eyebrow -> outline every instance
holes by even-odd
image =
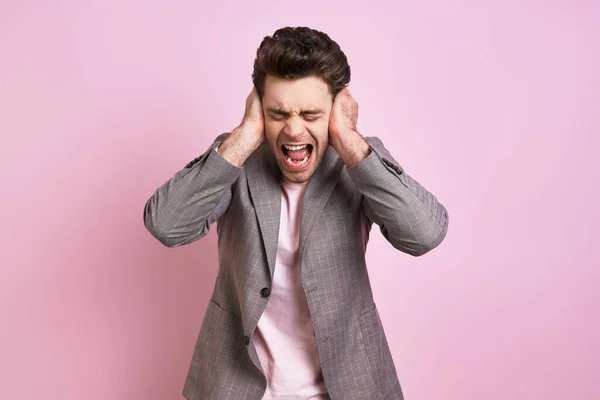
[[[280,108],[276,108],[270,107],[266,110],[272,113],[287,116],[291,115],[290,114],[290,113]],[[299,114],[304,115],[314,115],[323,113],[324,111],[320,109],[307,109],[309,110],[304,110],[299,113]]]

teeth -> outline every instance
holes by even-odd
[[[286,160],[290,163],[296,165],[302,165],[306,163],[308,161],[309,157],[310,156],[307,156],[303,159],[300,161],[296,161],[292,160],[288,155],[286,158]]]
[[[299,150],[304,148],[308,146],[306,144],[304,145],[294,146],[288,145],[284,145],[285,148],[289,150]]]

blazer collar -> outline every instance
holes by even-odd
[[[248,180],[249,189],[258,219],[271,277],[273,276],[278,243],[281,211],[281,173],[274,156],[268,144],[264,142],[247,161],[245,167]],[[310,233],[337,182],[344,163],[332,147],[329,145],[324,157],[309,181],[305,191],[302,203],[300,223],[299,254],[303,252],[309,238]]]

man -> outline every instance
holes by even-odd
[[[265,37],[257,51],[253,75],[254,89],[247,98],[243,122],[230,132],[218,136],[210,148],[157,189],[144,208],[145,227],[167,247],[185,245],[206,236],[212,224],[217,221],[219,270],[193,355],[183,394],[188,400],[227,399],[333,399],[340,400],[403,399],[401,387],[373,297],[364,257],[370,229],[374,222],[391,245],[405,253],[419,257],[439,245],[446,235],[448,218],[446,210],[433,195],[410,177],[376,137],[363,137],[356,128],[359,107],[346,88],[350,80],[350,69],[343,51],[324,33],[307,28],[279,28],[272,37]]]

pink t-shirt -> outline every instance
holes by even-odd
[[[307,183],[297,184],[282,180],[282,191],[281,214],[277,254],[271,291],[268,303],[258,323],[253,341],[267,379],[267,389],[262,400],[316,400],[329,399],[322,375],[315,337],[306,298],[301,283],[298,253],[300,214],[303,194]]]

